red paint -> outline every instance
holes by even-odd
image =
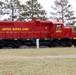
[[[65,28],[63,23],[60,21],[44,21],[34,20],[32,21],[27,21],[29,22],[25,21],[13,21],[15,22],[11,21],[0,21],[0,38],[3,39],[13,39],[11,38],[15,39],[24,38],[22,39],[29,38],[72,38],[76,37],[76,34],[72,33],[72,28]],[[61,29],[57,29],[57,25],[61,25],[60,28]]]

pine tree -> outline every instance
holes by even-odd
[[[43,11],[43,7],[39,4],[37,0],[29,0],[25,3],[27,4],[24,4],[24,12],[21,14],[23,19],[32,20],[30,19],[34,20],[32,19],[37,19],[46,20],[47,18],[46,17],[46,13],[44,9]]]
[[[20,1],[18,0],[5,0],[6,6],[6,11],[8,11],[4,13],[7,14],[10,16],[9,19],[10,20],[12,20],[13,21],[18,19],[19,17],[20,11],[21,13],[20,9],[21,5],[20,7]]]
[[[66,25],[70,24],[74,25],[75,23],[74,11],[72,11],[72,6],[70,5],[68,0],[54,0],[54,5],[56,6],[50,6],[52,7],[54,12],[51,12],[51,18],[56,19],[61,19]]]
[[[1,1],[0,2],[0,19],[1,19],[3,14],[3,10],[1,9],[3,9],[5,4]]]
[[[67,26],[70,25],[74,26],[76,21],[76,18],[73,13],[75,12],[73,11],[69,11],[68,14],[65,15],[67,23],[66,24]]]

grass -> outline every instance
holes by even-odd
[[[4,58],[6,59],[0,59],[0,75],[76,75],[76,58],[65,58],[67,59],[63,58],[51,59],[50,58],[38,59],[34,58],[36,59],[32,58],[34,59],[30,58],[29,60],[29,58],[25,59],[8,59]],[[76,49],[74,48],[42,48],[38,49],[1,49],[0,52],[0,56],[4,55],[17,56],[29,56],[27,57],[32,56],[44,56],[53,55],[57,55],[72,54],[76,54]]]
[[[76,59],[26,59],[24,60],[0,60],[0,75],[76,75]]]
[[[0,51],[0,55],[9,55],[22,56],[43,56],[54,55],[58,55],[71,54],[76,54],[76,48],[43,48],[37,49],[33,48],[35,49],[1,49]]]

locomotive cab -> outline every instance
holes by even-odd
[[[59,21],[52,22],[53,24],[53,32],[51,36],[55,38],[62,38],[63,30],[64,27],[63,22]]]
[[[54,27],[52,35],[51,33],[51,38],[53,38],[52,43],[53,46],[62,46],[64,47],[69,46],[67,47],[72,46],[72,41],[70,37],[71,35],[72,29],[70,28],[64,27],[64,26],[63,22],[59,21],[55,21],[57,22],[53,22],[53,27]]]

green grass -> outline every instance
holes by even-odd
[[[76,59],[26,59],[24,60],[0,60],[0,75],[76,75]]]
[[[0,55],[9,55],[22,56],[44,56],[53,55],[57,55],[70,54],[76,54],[76,48],[43,48],[37,49],[33,48],[35,49],[1,49],[0,51]]]

